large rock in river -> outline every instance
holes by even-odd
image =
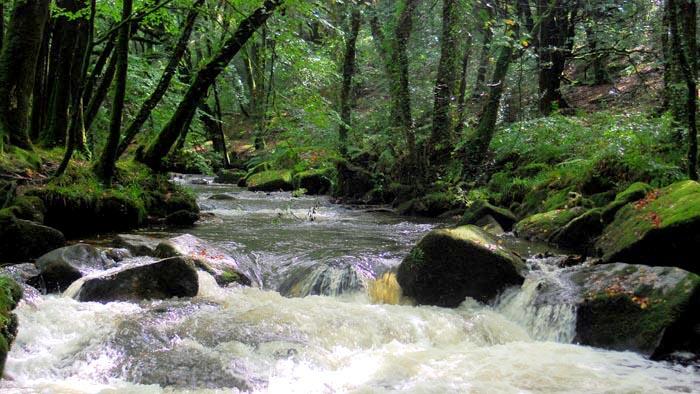
[[[22,288],[13,280],[7,277],[0,276],[0,377],[2,377],[5,363],[11,345],[17,335],[18,323],[17,316],[12,312],[19,302],[22,297]]]
[[[431,231],[415,246],[399,266],[397,278],[405,296],[411,297],[419,304],[424,304],[448,307],[457,307],[467,296],[483,302],[490,302],[507,287],[521,285],[523,281],[524,262],[520,257],[501,246],[494,237],[477,227],[469,225],[450,229],[442,229]]]
[[[533,215],[526,218],[517,223],[514,228],[515,233],[519,236],[531,240],[545,241],[549,242],[555,233],[571,221],[584,213],[585,209],[581,207],[576,207],[568,209],[560,209]]]
[[[174,257],[143,265],[135,266],[125,266],[115,271],[102,274],[96,277],[86,279],[76,296],[77,300],[84,301],[107,302],[116,301],[138,301],[146,299],[166,299],[174,297],[195,297],[199,289],[197,272],[194,263],[190,258]]]
[[[185,234],[162,242],[158,245],[155,252],[156,256],[162,258],[180,256],[188,257],[194,260],[198,267],[208,272],[214,276],[219,284],[224,285],[231,283],[237,283],[248,285],[252,283],[250,277],[244,273],[241,264],[242,256],[237,260],[225,252],[201,239],[189,234]],[[261,281],[256,281],[257,285]]]
[[[135,256],[156,256],[156,247],[164,240],[157,238],[143,235],[127,234],[118,234],[113,241],[113,246],[120,248],[124,248],[130,251]]]
[[[68,288],[70,284],[84,275],[92,272],[105,270],[114,266],[114,261],[110,259],[101,251],[91,245],[85,244],[77,244],[60,248],[45,254],[37,259],[35,264],[40,273],[37,277],[32,278],[27,282],[36,288],[43,288],[48,292],[60,292]]]
[[[596,248],[602,253],[604,262],[622,262],[655,266],[673,266],[682,268],[700,274],[699,248],[700,244],[700,184],[694,181],[682,181],[648,194],[644,199],[626,205],[617,212],[615,219],[605,230],[596,244]]]
[[[582,344],[616,350],[630,350],[655,358],[661,358],[675,351],[700,352],[700,312],[700,276],[678,268],[654,267],[616,263],[593,266],[575,270],[567,277],[577,288],[578,293],[577,306],[576,335],[575,341]]]
[[[292,172],[289,170],[272,170],[258,173],[250,176],[246,182],[248,189],[252,191],[260,191],[273,192],[282,190],[283,191],[289,191],[293,190],[292,179]]]
[[[498,207],[491,204],[487,201],[477,200],[468,207],[458,225],[463,225],[472,224],[481,226],[489,224],[488,216],[490,216],[506,231],[511,231],[517,220],[515,215],[507,209]]]
[[[24,262],[42,255],[47,252],[65,245],[65,237],[59,230],[26,220],[16,219],[13,215],[0,210],[0,263],[15,263]]]

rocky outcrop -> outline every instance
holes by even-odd
[[[471,224],[481,226],[491,223],[487,216],[489,216],[497,222],[504,231],[511,231],[517,220],[515,215],[509,210],[495,206],[484,200],[477,200],[468,207],[458,225],[466,225]]]
[[[230,283],[238,283],[246,285],[251,285],[251,279],[243,271],[240,262],[235,259],[225,252],[214,246],[190,234],[185,234],[162,242],[158,245],[155,252],[156,256],[163,258],[179,256],[187,257],[193,259],[198,267],[212,274],[220,285],[226,285]]]
[[[627,204],[618,211],[613,222],[605,230],[596,245],[605,262],[622,262],[655,266],[668,266],[679,267],[695,273],[700,272],[700,263],[698,259],[698,245],[700,245],[700,184],[693,181],[683,181],[647,194],[645,198],[634,203]]]
[[[523,283],[524,262],[520,257],[500,245],[494,237],[477,227],[469,225],[451,229],[435,230],[426,235],[411,251],[398,268],[397,279],[405,296],[411,297],[419,304],[423,304],[450,307],[457,307],[467,296],[482,302],[490,302],[508,286],[517,286]]]
[[[137,301],[149,299],[166,299],[174,297],[195,297],[199,290],[198,277],[194,262],[190,259],[178,257],[161,260],[153,263],[136,266],[125,266],[115,271],[102,274],[85,280],[76,297],[80,301],[108,302],[115,301]]]
[[[4,209],[0,211],[0,262],[5,263],[15,263],[24,262],[42,255],[65,244],[65,237],[61,232],[53,228],[29,221],[16,218]]]
[[[320,195],[329,193],[332,187],[333,171],[329,169],[321,169],[319,170],[310,170],[301,172],[294,175],[293,180],[293,185],[295,189],[305,189],[307,194],[312,195]]]
[[[17,316],[12,312],[19,302],[22,297],[22,289],[15,281],[7,277],[0,276],[0,378],[2,376],[7,355],[14,340],[17,334],[18,324]]]
[[[586,211],[581,207],[567,209],[561,209],[533,215],[526,218],[517,223],[514,228],[515,233],[520,237],[530,240],[545,241],[549,241],[556,231],[563,227],[571,221]]]
[[[697,331],[700,321],[700,276],[678,268],[654,267],[617,263],[593,266],[574,270],[566,276],[576,287],[578,294],[577,302],[576,343],[616,350],[630,350],[655,358],[661,358],[675,351],[700,352],[700,335]]]
[[[284,191],[289,191],[293,190],[292,179],[292,172],[289,170],[275,170],[271,171],[266,171],[251,175],[246,182],[248,189],[252,191],[263,191],[267,192]]]
[[[78,244],[60,248],[43,255],[36,260],[35,265],[40,272],[38,276],[30,279],[28,283],[37,288],[45,290],[50,293],[63,291],[68,288],[70,284],[87,274],[108,269],[114,267],[115,262],[107,257],[105,254],[93,246],[86,244]]]

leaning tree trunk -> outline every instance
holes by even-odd
[[[117,59],[116,72],[116,79],[110,125],[108,138],[103,150],[102,154],[95,166],[95,172],[105,184],[110,185],[114,175],[117,156],[117,152],[120,136],[126,89],[128,66],[128,54],[130,34],[130,23],[123,23],[119,31],[116,50],[114,55]],[[123,0],[122,19],[123,22],[129,18],[132,12],[133,0]]]
[[[167,155],[180,134],[183,128],[193,117],[198,104],[206,94],[212,84],[252,35],[272,14],[277,7],[282,4],[283,0],[266,0],[263,5],[252,14],[241,22],[233,36],[225,42],[217,55],[199,71],[169,122],[150,145],[137,156],[139,160],[154,169],[159,169],[163,157]]]
[[[477,70],[477,73],[474,86],[472,93],[472,99],[479,99],[486,91],[486,77],[488,70],[489,61],[491,54],[491,44],[493,36],[493,33],[490,27],[484,26],[482,34],[482,45],[479,63]],[[486,10],[491,10],[487,6]]]
[[[356,55],[356,43],[359,32],[361,20],[360,10],[355,6],[352,11],[350,25],[350,30],[346,42],[343,65],[342,74],[343,78],[340,95],[340,111],[341,123],[339,126],[339,151],[342,156],[347,156],[347,150],[349,126],[351,122],[351,96],[352,82],[355,71]]]
[[[147,100],[144,102],[136,116],[125,132],[125,136],[118,148],[117,153],[118,158],[124,153],[151,114],[153,110],[159,103],[167,91],[187,48],[191,34],[194,29],[195,22],[200,12],[204,0],[196,0],[189,13],[182,31],[177,43],[174,48],[168,63],[165,68],[158,84]]]
[[[457,61],[456,56],[457,50],[456,17],[457,0],[444,0],[443,4],[441,52],[434,92],[433,125],[430,139],[431,155],[431,162],[435,165],[444,164],[449,157],[452,144],[452,105],[456,79],[456,67]]]
[[[0,117],[0,144],[6,143],[27,149],[31,149],[31,143],[28,136],[27,129],[29,110],[29,103],[32,93],[35,76],[35,70],[42,40],[45,23],[48,17],[50,0],[17,0],[15,4],[0,55]]]

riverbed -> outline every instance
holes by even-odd
[[[186,233],[200,237],[235,257],[258,286],[221,288],[209,274],[199,273],[200,293],[193,299],[106,304],[79,302],[66,296],[29,294],[16,310],[20,323],[18,336],[7,361],[6,379],[0,383],[0,391],[10,393],[210,393],[219,392],[330,393],[342,392],[489,393],[565,392],[664,393],[700,392],[700,374],[695,367],[651,361],[633,353],[608,351],[572,344],[576,313],[563,299],[561,305],[539,308],[532,304],[532,294],[540,281],[558,281],[557,268],[541,255],[542,249],[504,236],[503,241],[517,244],[534,269],[521,288],[508,290],[494,305],[486,306],[468,299],[457,309],[409,305],[409,301],[395,298],[390,274],[415,243],[426,233],[449,222],[401,217],[382,210],[334,205],[325,197],[294,198],[288,193],[253,193],[230,185],[193,186],[203,211],[212,215],[192,229],[151,231],[147,234],[165,237]]]

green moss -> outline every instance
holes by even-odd
[[[264,171],[250,176],[247,180],[247,185],[249,189],[254,190],[267,191],[290,190],[292,189],[292,170],[272,170],[270,171]]]
[[[579,208],[572,208],[570,209],[561,209],[533,215],[519,222],[515,226],[515,230],[518,235],[526,238],[547,241],[558,230],[583,213],[583,209]]]

